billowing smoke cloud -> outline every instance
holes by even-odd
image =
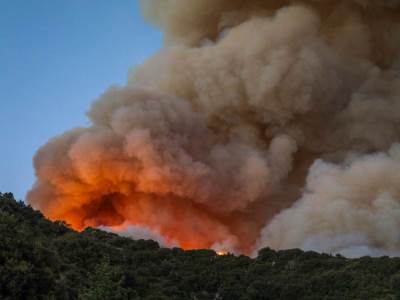
[[[299,1],[253,0],[143,0],[144,14],[165,33],[166,47],[158,54],[133,71],[125,87],[112,87],[94,103],[88,114],[92,126],[70,131],[52,140],[39,150],[34,160],[38,180],[28,195],[28,201],[50,218],[65,220],[78,230],[92,226],[133,235],[143,227],[166,246],[177,245],[186,248],[211,248],[249,254],[264,246],[280,249],[296,247],[331,252],[340,252],[350,256],[369,254],[374,255],[399,253],[400,245],[397,230],[400,224],[400,149],[396,144],[400,136],[400,1],[355,0],[351,1],[317,0]]]
[[[399,232],[400,222],[400,145],[395,145],[389,150],[389,154],[377,154],[360,157],[356,156],[350,157],[340,165],[320,161],[316,161],[310,170],[305,190],[302,198],[291,207],[278,215],[272,221],[263,231],[260,243],[269,245],[276,248],[285,248],[300,247],[306,249],[346,253],[351,254],[352,256],[366,252],[399,252],[400,246]],[[365,252],[365,247],[371,248]]]

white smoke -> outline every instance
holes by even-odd
[[[167,246],[172,247],[177,247],[180,245],[175,241],[167,241],[157,230],[153,230],[149,228],[135,225],[131,225],[127,223],[128,224],[122,224],[119,228],[103,226],[99,226],[98,229],[108,232],[115,233],[124,237],[128,237],[137,240],[153,240],[159,243],[160,246],[165,247]]]
[[[382,254],[399,253],[400,245],[400,234],[398,230],[400,223],[400,145],[395,145],[389,151],[389,155],[381,154],[362,156],[354,156],[340,165],[318,161],[311,167],[303,197],[290,208],[275,216],[271,223],[264,228],[259,247],[268,245],[274,248],[281,249],[297,247],[322,251],[356,255],[360,252],[366,254],[378,253]]]

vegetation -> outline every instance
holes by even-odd
[[[138,241],[93,229],[88,229],[81,233],[74,232],[61,222],[51,222],[28,206],[14,200],[13,194],[0,194],[0,299],[98,299],[143,299],[147,300],[178,299],[225,299],[234,300],[247,299],[400,299],[400,258],[373,258],[347,259],[343,257],[298,250],[276,251],[267,248],[260,251],[258,257],[254,259],[244,256],[219,256],[211,250],[184,251],[178,248],[170,249],[160,248],[156,242],[142,240]]]

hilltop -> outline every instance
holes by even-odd
[[[52,222],[44,218],[42,214],[21,202],[17,202],[11,193],[0,194],[0,299],[7,299],[154,299],[286,299],[400,299],[400,258],[377,258],[365,257],[354,259],[298,250],[274,251],[268,248],[262,249],[257,258],[229,255],[219,256],[212,250],[185,251],[178,248],[168,249],[162,248],[154,241],[134,240],[98,230],[89,228],[80,233],[73,231],[64,222]]]

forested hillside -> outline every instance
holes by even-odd
[[[400,258],[373,258],[347,259],[343,257],[296,250],[278,251],[263,248],[256,259],[234,255],[219,256],[211,250],[184,251],[178,248],[170,249],[160,248],[156,242],[141,240],[137,241],[92,229],[87,229],[81,233],[73,231],[60,222],[49,222],[38,212],[20,202],[15,201],[12,194],[0,194],[0,299],[121,299],[230,299],[394,299],[400,299]]]

